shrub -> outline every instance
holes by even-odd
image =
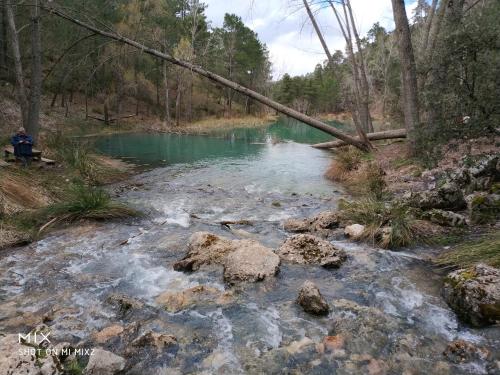
[[[343,220],[346,221],[364,225],[365,230],[361,238],[384,248],[397,248],[407,246],[415,242],[418,236],[418,232],[415,228],[415,220],[413,210],[409,207],[399,203],[387,203],[383,201],[372,198],[366,198],[352,202],[342,201],[339,205],[340,213]]]

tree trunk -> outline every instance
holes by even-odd
[[[356,27],[354,18],[351,6],[350,0],[345,0],[345,3],[349,12],[351,22],[350,22],[355,39],[357,47],[358,52],[360,76],[361,96],[361,103],[364,108],[366,128],[365,131],[369,132],[373,132],[373,126],[370,113],[369,106],[370,102],[369,85],[366,72],[366,66],[362,47],[360,38]]]
[[[366,131],[368,128],[367,119],[370,115],[367,107],[363,105],[360,96],[360,84],[359,71],[354,53],[354,51],[351,32],[345,4],[342,2],[343,6],[345,18],[345,28],[339,15],[332,1],[330,1],[330,5],[334,13],[338,23],[347,45],[348,55],[350,61],[354,84],[354,108],[351,110],[352,116],[359,138],[364,140],[366,144],[370,144],[368,139],[366,136]]]
[[[0,67],[2,70],[7,69],[7,20],[6,13],[4,7],[0,7]],[[1,77],[5,74],[1,73]]]
[[[181,101],[182,83],[180,79],[179,78],[178,83],[176,95],[176,101],[175,105],[176,113],[175,112],[176,118],[176,126],[179,126],[180,124],[181,112]]]
[[[5,9],[8,24],[14,65],[14,69],[17,89],[16,91],[20,107],[22,122],[22,126],[27,127],[28,121],[28,99],[24,82],[24,77],[21,57],[18,37],[12,5],[5,1],[4,4],[4,11]]]
[[[405,129],[398,129],[396,130],[392,130],[373,133],[368,133],[367,136],[370,140],[381,140],[392,139],[405,138],[407,133]],[[328,149],[347,145],[342,141],[332,141],[328,142],[320,143],[312,145],[312,147],[320,149]]]
[[[396,29],[395,30],[397,39],[402,71],[403,107],[405,127],[407,131],[407,135],[409,142],[409,150],[411,155],[415,155],[416,140],[416,136],[415,132],[419,125],[419,117],[418,94],[416,68],[411,39],[411,36],[404,0],[392,0],[392,4]]]
[[[170,101],[169,96],[168,79],[167,62],[165,59],[163,62],[163,80],[165,95],[164,107],[165,115],[165,125],[169,125],[171,121],[170,110]]]
[[[331,53],[321,31],[317,22],[310,8],[307,0],[303,0],[303,3],[310,19],[313,26],[316,32],[322,46],[327,57],[329,62],[332,62],[333,60]]]
[[[42,89],[42,56],[41,33],[41,24],[40,9],[38,0],[35,0],[35,4],[32,8],[32,44],[31,48],[32,54],[32,59],[31,78],[30,82],[31,86],[30,97],[30,104],[28,118],[28,123],[26,129],[36,142],[37,140],[40,127],[40,109]]]
[[[426,53],[428,45],[430,33],[433,22],[434,17],[437,6],[438,0],[432,0],[432,2],[430,10],[427,16],[427,20],[426,21],[424,39],[423,41],[421,53],[424,54]]]
[[[279,112],[338,138],[364,151],[368,151],[369,147],[368,145],[349,135],[345,134],[337,129],[318,120],[305,115],[299,112],[285,106],[263,95],[249,89],[212,72],[206,70],[201,67],[185,61],[179,60],[170,55],[151,48],[123,36],[114,33],[101,30],[93,26],[68,15],[61,11],[53,7],[48,7],[43,7],[50,13],[103,36],[131,46],[141,50],[144,53],[157,57],[194,72],[226,87],[228,87],[265,105],[274,109]]]
[[[357,115],[361,112],[361,102],[360,104],[358,85],[359,87],[359,80],[357,72],[357,68],[354,59],[354,55],[352,49],[352,42],[350,46],[351,46],[352,57],[351,61],[353,70],[353,73],[356,85],[355,91],[356,103],[355,109],[352,113],[353,120],[358,134],[360,138],[364,141],[368,148],[371,148],[370,142],[366,136],[366,131],[368,127],[359,121],[358,121],[360,116]],[[308,0],[303,0],[303,2],[309,17],[314,27],[320,41],[323,47],[325,53],[332,68],[333,69],[334,62],[331,54],[322,33],[312,12],[307,1]],[[339,24],[342,29],[347,43],[349,44],[351,39],[348,40],[344,30],[341,22],[339,18],[337,17]],[[366,120],[366,115],[361,117]]]
[[[110,125],[110,121],[108,107],[107,103],[105,101],[103,109],[104,115],[104,123],[106,126]]]

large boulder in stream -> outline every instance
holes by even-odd
[[[321,294],[317,286],[313,282],[309,281],[305,281],[301,287],[299,291],[297,299],[297,303],[307,312],[314,315],[328,315],[330,310],[328,304],[324,298]]]
[[[443,296],[452,309],[465,321],[477,327],[493,324],[500,322],[500,270],[483,264],[479,264],[469,269],[462,269],[452,272],[446,277],[443,292]]]
[[[229,253],[235,250],[234,241],[218,236],[208,232],[196,232],[189,239],[187,255],[181,260],[173,264],[174,269],[178,271],[197,271],[202,265],[218,264],[222,264]]]
[[[279,256],[286,261],[299,264],[318,264],[327,268],[337,268],[348,258],[343,250],[337,248],[329,242],[308,234],[297,234],[286,239],[278,251]]]
[[[274,253],[271,249],[265,247],[254,241],[243,240],[241,241],[233,241],[238,243],[238,249],[228,255],[224,265],[224,280],[230,284],[234,284],[238,282],[254,282],[261,281],[278,273],[280,264],[280,257]]]
[[[267,277],[273,276],[278,272],[280,263],[280,258],[270,249],[253,240],[232,240],[217,236],[207,232],[197,232],[192,235],[189,242],[187,255],[181,260],[174,264],[174,269],[178,271],[195,271],[206,265],[221,265],[224,269],[224,280],[230,284],[238,282],[255,282],[263,280]]]

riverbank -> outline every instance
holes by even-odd
[[[429,162],[405,157],[406,145],[404,141],[379,143],[372,154],[363,154],[350,147],[343,147],[335,152],[335,157],[325,174],[327,178],[340,183],[351,193],[354,198],[355,205],[345,204],[345,210],[356,217],[355,204],[361,209],[363,204],[365,211],[376,210],[376,202],[400,208],[400,218],[408,227],[411,221],[415,224],[412,233],[408,233],[407,245],[426,242],[445,246],[463,241],[473,236],[483,233],[487,236],[491,232],[497,230],[500,211],[498,192],[500,173],[497,163],[499,157],[498,148],[500,137],[493,137],[451,142],[443,146],[440,154],[429,167]],[[365,234],[360,233],[357,240],[367,240],[381,245],[384,234],[391,230],[390,223],[385,223],[382,227],[370,228],[370,217],[359,218],[357,223],[365,226]],[[405,236],[405,233],[393,233],[394,236]]]
[[[134,166],[125,162],[94,153],[90,147],[66,138],[46,142],[51,146],[44,147],[44,154],[55,158],[55,163],[34,162],[26,168],[15,162],[10,162],[0,168],[0,250],[29,243],[46,235],[50,228],[86,219],[98,220],[133,215],[132,210],[128,210],[125,206],[115,204],[101,186],[125,180],[134,172]]]

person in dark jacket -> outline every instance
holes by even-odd
[[[33,140],[31,136],[26,133],[25,129],[22,126],[17,132],[11,139],[11,143],[14,147],[14,154],[16,158],[22,161],[24,166],[28,166],[31,162],[32,154]]]

